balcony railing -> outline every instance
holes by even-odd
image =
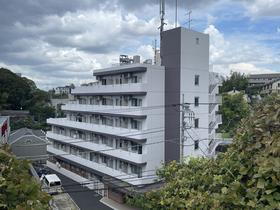
[[[145,139],[145,138],[142,133],[146,130],[140,131],[133,129],[117,127],[110,126],[98,124],[94,124],[88,123],[83,122],[71,121],[66,118],[51,118],[46,120],[48,124],[57,125],[63,127],[75,128],[75,129],[91,131],[94,132],[107,134],[115,136],[125,137],[129,136],[129,138],[137,139],[141,140]]]
[[[72,94],[97,94],[95,95],[102,94],[107,94],[130,93],[145,93],[146,91],[146,84],[144,83],[133,83],[123,84],[103,85],[99,84],[101,83],[97,83],[91,86],[84,86],[78,87],[72,90]]]
[[[88,149],[94,151],[102,151],[99,153],[102,153],[117,158],[121,157],[123,159],[129,160],[132,162],[139,164],[145,163],[146,162],[142,159],[144,155],[140,154],[130,151],[123,150],[119,148],[119,149],[114,148],[101,144],[99,144],[81,139],[77,138],[73,138],[71,137],[53,133],[54,132],[47,132],[47,137],[51,139],[53,139],[65,144],[71,144],[71,145],[80,147],[84,149]]]

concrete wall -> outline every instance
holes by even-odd
[[[169,30],[162,33],[161,49],[162,63],[165,67],[165,105],[167,106],[165,110],[165,161],[178,160],[180,159],[180,146],[181,126],[180,106],[169,106],[182,103],[191,103],[190,108],[195,114],[195,118],[199,118],[199,127],[208,128],[209,124],[208,116],[209,88],[209,36],[205,34],[179,27],[174,29]],[[202,140],[208,138],[208,129],[191,129],[187,135],[185,132],[185,136],[190,136],[183,144],[194,144],[194,140]],[[184,156],[203,155],[202,150],[194,150],[194,146],[190,146],[188,147],[184,147]],[[194,106],[194,98],[199,96],[199,102],[204,104],[197,107]],[[208,145],[204,141],[200,141],[200,147],[206,151]],[[199,75],[199,85],[195,85],[195,75]]]

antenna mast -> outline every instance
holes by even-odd
[[[188,22],[187,20],[188,26],[188,28],[191,29],[191,25],[192,19],[191,18],[192,10],[191,10],[187,12],[188,18]]]
[[[160,33],[162,33],[164,29],[164,25],[167,23],[164,22],[165,12],[165,0],[160,0],[160,14],[161,22],[160,29]]]

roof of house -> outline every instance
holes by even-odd
[[[9,137],[8,142],[10,144],[12,144],[21,139],[24,137],[33,138],[38,139],[38,138],[46,142],[47,144],[47,141],[45,139],[45,133],[41,130],[35,130],[26,128],[23,128],[16,130],[11,133]]]
[[[249,79],[253,79],[264,78],[278,78],[279,77],[280,79],[280,73],[272,73],[268,74],[251,74],[249,75]]]

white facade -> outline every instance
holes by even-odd
[[[209,72],[209,35],[182,28],[177,28],[163,33],[163,44],[161,61],[164,66],[145,64],[128,64],[94,71],[97,81],[89,85],[76,88],[72,91],[75,99],[61,108],[67,113],[67,118],[57,119],[48,119],[47,123],[52,125],[52,130],[48,132],[47,136],[53,143],[48,149],[49,153],[62,157],[63,161],[79,166],[93,174],[111,176],[133,185],[150,183],[154,181],[155,175],[150,178],[142,178],[148,175],[155,174],[156,170],[166,163],[172,160],[179,160],[180,154],[183,149],[183,157],[194,156],[208,156],[212,153],[209,148],[216,137],[216,130],[221,122],[221,116],[217,114],[218,109],[221,99],[218,95],[219,89],[219,82]],[[194,113],[195,117],[193,126],[185,131],[183,144],[188,146],[181,147],[182,137],[182,117],[180,108],[183,103],[188,103],[190,110]]]
[[[75,100],[61,108],[67,113],[67,118],[57,119],[48,119],[47,123],[52,125],[52,131],[48,132],[47,136],[54,144],[48,147],[48,151],[53,154],[58,155],[65,153],[71,154],[64,157],[64,159],[80,164],[99,173],[105,174],[125,180],[129,183],[135,185],[153,182],[154,177],[147,179],[141,179],[141,177],[155,173],[155,169],[159,168],[164,160],[164,144],[163,140],[164,128],[164,67],[141,64],[132,64],[95,71],[94,74],[99,82],[92,85],[75,88],[72,92],[75,98]]]

